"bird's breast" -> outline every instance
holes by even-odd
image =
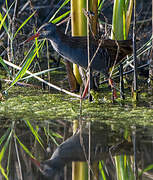
[[[87,58],[87,52],[86,52],[87,50],[83,48],[75,48],[66,43],[60,42],[55,42],[51,41],[51,43],[55,51],[61,55],[64,59],[66,59],[71,62],[79,65],[85,68],[87,68],[88,61]]]

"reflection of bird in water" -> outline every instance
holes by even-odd
[[[88,66],[88,61],[87,42],[87,38],[85,37],[70,37],[61,32],[59,27],[51,23],[47,23],[40,27],[37,34],[32,37],[38,37],[41,39],[49,39],[53,47],[62,57],[71,62],[77,64],[86,69]],[[96,54],[91,64],[92,69],[96,71],[102,72],[103,74],[107,75],[108,73],[109,68],[113,66],[115,62],[115,64],[121,61],[124,57],[132,52],[131,46],[131,42],[130,40],[122,41],[118,41],[107,39],[109,40],[104,40],[100,41],[92,40],[90,42],[90,50],[91,58],[95,54]]]
[[[60,174],[61,169],[68,163],[74,161],[86,161],[88,157],[89,139],[89,138],[88,134],[83,134],[79,132],[79,133],[76,134],[72,136],[61,144],[55,151],[50,159],[40,163],[37,160],[33,159],[32,160],[34,163],[39,169],[45,177],[55,177],[55,176]],[[124,141],[113,146],[107,143],[112,143],[112,137],[110,141],[107,135],[103,134],[103,136],[99,136],[99,134],[94,134],[92,135],[91,136],[91,152],[90,150],[91,158],[91,162],[97,161],[99,160],[103,160],[107,159],[110,155],[110,153],[113,157],[114,155],[127,154],[131,154],[132,152],[132,144],[126,141]]]

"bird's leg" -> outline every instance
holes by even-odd
[[[66,59],[65,61],[65,64],[68,78],[69,85],[72,92],[74,92],[78,90],[79,86],[73,73],[72,69],[70,65],[70,61],[69,63]]]
[[[81,97],[81,99],[84,99],[86,96],[88,92],[89,83],[89,79],[88,77],[85,88],[84,87],[84,91]]]
[[[89,91],[89,84],[90,86],[90,90],[92,90],[94,85],[92,73],[89,75],[91,76],[87,75],[87,79],[86,83],[83,94],[82,95],[81,99],[84,99]],[[90,100],[91,102],[92,100],[92,96],[90,95],[89,94],[90,98],[89,96]]]
[[[33,163],[34,165],[40,169],[40,162],[37,160],[31,157],[30,159]]]
[[[110,87],[111,85],[112,93],[112,101],[115,102],[113,101],[118,98],[117,97],[116,89],[115,89],[113,80],[110,78],[108,80]]]
[[[119,67],[120,83],[120,95],[121,99],[125,99],[124,92],[124,87],[123,74],[123,64],[121,63]]]

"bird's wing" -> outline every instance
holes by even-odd
[[[90,46],[92,50],[96,50],[99,44],[101,49],[102,48],[107,49],[110,55],[112,60],[116,59],[116,56],[118,53],[117,62],[124,58],[127,55],[132,53],[132,41],[130,40],[123,40],[119,41],[108,39],[97,40],[91,39],[90,42]],[[69,44],[71,47],[78,48],[82,48],[86,49],[87,47],[87,37],[85,36],[77,37],[79,36],[73,37],[71,37],[60,32],[59,35],[62,38],[60,39],[64,39],[64,42]]]

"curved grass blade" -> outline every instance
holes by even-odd
[[[7,0],[5,0],[5,3],[8,10],[8,4]]]
[[[69,14],[70,14],[70,11],[67,11],[67,12],[56,18],[51,22],[54,24],[55,24],[60,21],[60,20],[64,18]]]
[[[1,22],[0,27],[0,31],[3,25],[6,30],[7,28],[7,27],[5,23],[5,20],[8,14],[6,12],[6,16],[5,14],[4,18],[0,12],[0,20]]]
[[[7,25],[6,27],[5,20],[11,8],[15,2],[16,1],[14,1],[9,8],[6,13],[4,17],[3,16],[0,12],[0,22],[1,20],[0,27],[0,31],[2,27],[3,26],[8,35],[8,36],[11,40],[11,37],[9,33],[8,32]],[[6,0],[6,2],[7,2],[7,1]]]
[[[51,131],[52,136],[62,139],[64,138],[58,133],[54,132],[53,132]]]
[[[8,128],[6,132],[0,139],[0,145],[3,143],[7,136],[10,130],[10,128]]]
[[[2,175],[4,176],[6,180],[9,180],[7,174],[6,174],[4,169],[0,163],[0,170]]]
[[[15,34],[14,33],[14,38],[15,38],[17,34],[24,25],[31,19],[36,12],[37,11],[34,11],[21,25],[17,30]]]
[[[27,58],[27,59],[23,65],[21,69],[17,74],[10,86],[6,91],[8,91],[22,76],[23,78],[23,76],[26,72],[32,62],[35,57],[37,53],[43,45],[45,43],[40,43],[38,48],[36,48],[33,50],[32,51]]]
[[[56,145],[59,146],[59,145],[56,140],[55,137],[61,138],[62,139],[63,138],[60,134],[52,132],[53,131],[48,131],[48,134],[49,136]]]
[[[50,22],[54,19],[58,12],[71,0],[65,0],[63,3],[54,14],[50,20],[48,21]]]
[[[139,176],[140,176],[145,172],[149,171],[149,170],[153,169],[153,164],[149,165],[140,172]]]
[[[29,121],[27,120],[26,119],[26,123],[29,128],[36,139],[42,147],[44,150],[44,146],[43,146],[41,138],[38,133],[33,127]]]
[[[37,36],[35,39],[35,44],[36,50],[38,47],[39,46]],[[39,50],[37,53],[37,58],[39,58]],[[35,29],[34,30],[34,34],[36,34],[37,33]]]
[[[99,10],[99,13],[102,8],[103,4],[105,0],[102,0],[100,3],[100,0],[98,2],[98,12]]]

